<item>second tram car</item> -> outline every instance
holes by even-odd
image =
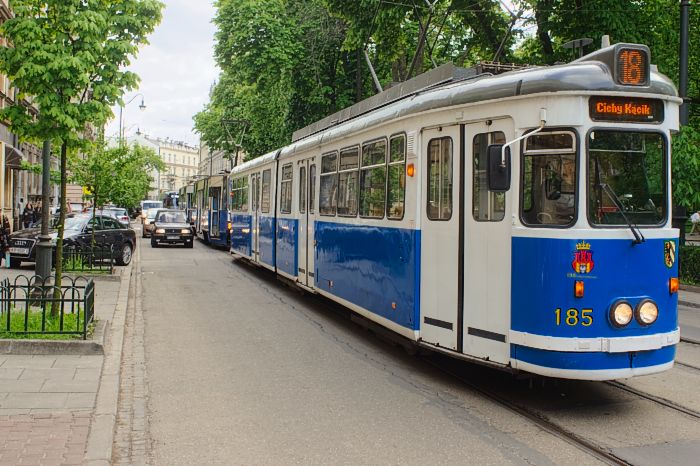
[[[299,131],[291,145],[236,167],[231,174],[231,253],[267,268],[307,289],[332,299],[421,346],[457,357],[502,368],[562,378],[604,380],[654,373],[671,368],[680,334],[677,321],[678,231],[671,227],[671,132],[677,130],[680,99],[671,81],[651,67],[648,47],[632,44],[615,44],[566,65],[526,69],[495,75],[446,67],[432,71],[433,84],[422,77]],[[204,190],[211,209],[212,187]]]

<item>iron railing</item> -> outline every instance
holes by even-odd
[[[0,333],[6,333],[32,335],[45,334],[79,335],[86,340],[89,326],[94,318],[95,292],[93,280],[83,277],[72,278],[64,276],[60,288],[54,285],[53,276],[44,280],[38,276],[31,277],[20,275],[11,282],[8,277],[0,283]],[[51,313],[55,304],[57,313]]]
[[[115,261],[114,245],[105,243],[103,244],[96,244],[91,246],[71,245],[63,247],[63,270],[66,272],[105,272],[112,273]]]

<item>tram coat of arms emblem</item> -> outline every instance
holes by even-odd
[[[594,269],[594,262],[592,257],[593,253],[590,244],[582,240],[581,242],[576,244],[576,250],[574,253],[574,259],[572,262],[572,267],[575,272],[582,274],[588,274]]]
[[[676,246],[675,241],[669,240],[670,241],[665,241],[664,246],[664,254],[665,264],[668,268],[672,268],[675,262],[676,256]]]

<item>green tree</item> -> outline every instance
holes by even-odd
[[[9,121],[12,130],[22,138],[33,141],[51,140],[61,145],[61,205],[58,233],[55,284],[60,288],[62,275],[63,226],[65,221],[67,172],[68,155],[83,147],[93,129],[102,126],[112,114],[110,107],[119,101],[125,90],[133,88],[137,82],[137,75],[124,69],[160,20],[162,5],[158,0],[13,0],[12,7],[15,16],[0,26],[0,33],[13,46],[0,49],[0,70],[6,73],[20,91],[18,102],[30,97],[41,113],[35,119],[22,104],[14,105],[0,111],[0,117]]]

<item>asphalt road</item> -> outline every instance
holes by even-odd
[[[174,248],[152,249],[142,240],[141,262],[150,430],[154,463],[162,465],[219,464],[574,464],[593,464],[597,462],[562,440],[543,431],[527,421],[471,392],[459,383],[327,309],[325,305],[284,287],[268,274],[232,260],[226,253],[197,243],[194,249]]]

